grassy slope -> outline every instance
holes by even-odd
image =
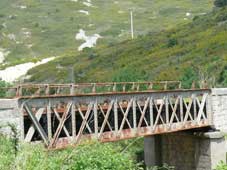
[[[66,54],[64,57],[45,65],[43,65],[33,69],[29,72],[32,76],[30,81],[39,82],[70,82],[72,74],[72,67],[74,67],[74,75],[77,82],[107,81],[118,80],[124,81],[137,80],[178,80],[185,72],[186,68],[190,67],[197,72],[201,79],[203,77],[215,78],[223,82],[227,77],[225,73],[227,66],[227,9],[220,10],[217,10],[205,16],[195,17],[193,22],[188,24],[182,25],[176,28],[154,34],[150,34],[145,36],[141,36],[132,41],[127,41],[96,50],[88,50],[78,55],[71,53]]]
[[[87,7],[82,4],[83,0],[79,0],[79,2],[72,2],[69,0],[53,0],[49,1],[43,0],[0,0],[0,47],[8,50],[11,52],[6,59],[8,65],[12,65],[55,55],[61,55],[68,51],[73,51],[75,56],[77,53],[77,48],[81,42],[75,40],[74,38],[79,29],[82,28],[88,31],[88,35],[98,33],[105,37],[97,44],[101,47],[106,44],[110,44],[114,42],[118,42],[129,38],[129,10],[134,9],[134,14],[136,35],[144,34],[155,31],[157,32],[164,29],[173,27],[179,23],[187,23],[196,15],[201,15],[211,10],[213,0],[186,0],[182,1],[176,0],[139,0],[130,0],[118,1],[118,3],[114,3],[114,0],[102,0],[92,1],[93,7]],[[88,10],[91,15],[87,16],[78,12],[79,9]],[[16,41],[9,40],[8,35],[13,33],[16,37]],[[26,35],[22,32],[31,32],[31,36],[26,38]],[[191,17],[186,17],[187,11],[192,13]],[[20,5],[28,7],[25,9],[21,9]],[[184,20],[184,18],[188,18],[188,20]],[[0,64],[0,68],[4,68]],[[31,48],[28,47],[32,44]],[[94,24],[91,26],[88,24]]]
[[[31,144],[17,143],[15,146],[14,139],[7,138],[0,134],[0,170],[39,170],[39,169],[46,170],[60,170],[64,169],[71,170],[103,170],[107,169],[116,170],[131,170],[138,169],[137,161],[142,161],[137,159],[143,152],[143,138],[138,139],[123,141],[112,143],[100,143],[93,141],[88,141],[83,143],[75,148],[70,147],[60,151],[47,151],[42,144]],[[133,143],[133,145],[129,145]]]

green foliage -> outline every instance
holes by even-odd
[[[214,3],[215,6],[218,7],[222,7],[227,6],[227,0],[215,0]]]
[[[196,82],[198,82],[198,76],[197,72],[192,68],[190,67],[185,69],[183,74],[180,80],[182,81],[182,87],[188,89],[190,89],[191,88],[193,83]]]
[[[6,90],[2,89],[9,86],[9,83],[6,82],[2,80],[0,80],[0,97],[5,97],[6,95]]]
[[[92,5],[98,8],[93,8],[83,5],[82,1],[74,2],[69,0],[59,1],[59,4],[54,1],[21,0],[20,2],[7,0],[0,0],[0,7],[5,7],[0,10],[0,36],[1,35],[0,48],[8,49],[10,52],[6,59],[7,65],[0,65],[0,67],[5,67],[8,65],[13,65],[31,61],[33,57],[39,59],[54,56],[59,56],[68,51],[72,50],[76,56],[79,52],[77,50],[78,46],[83,42],[75,40],[75,35],[80,29],[84,29],[87,35],[99,34],[104,37],[97,42],[98,48],[109,43],[114,43],[129,39],[130,38],[129,27],[129,9],[136,9],[134,19],[136,25],[135,36],[143,35],[149,32],[159,31],[173,27],[178,23],[186,23],[193,18],[188,16],[188,20],[183,20],[187,11],[189,11],[193,14],[204,13],[211,11],[213,5],[212,1],[202,0],[198,0],[194,1],[188,0],[181,1],[177,0],[168,0],[164,1],[156,0],[143,0],[142,2],[137,0],[125,0],[114,3],[115,0],[102,1],[93,1]],[[16,38],[16,42],[11,40],[6,36],[10,34],[14,34]],[[82,9],[90,12],[90,16],[77,12]],[[31,36],[27,36],[24,32],[31,32]],[[26,6],[26,9],[21,9],[21,6]],[[28,45],[34,45],[30,48]],[[2,27],[3,23],[6,27]]]
[[[13,167],[16,170],[40,170],[38,169],[47,170],[60,170],[64,169],[71,170],[120,170],[135,170],[139,169],[139,165],[135,163],[128,153],[121,153],[121,149],[119,146],[111,144],[91,143],[85,143],[75,148],[70,148],[60,151],[51,151],[47,152],[43,146],[38,144],[34,145],[24,144],[20,145],[16,158],[14,152],[14,145],[13,140],[0,136],[0,169],[9,169]]]
[[[193,80],[198,81],[212,77],[213,81],[223,79],[217,83],[227,81],[227,76],[223,76],[222,72],[227,64],[227,40],[227,32],[225,19],[227,13],[227,9],[222,8],[205,15],[196,17],[193,22],[183,25],[178,25],[177,28],[162,31],[158,33],[152,32],[145,36],[140,36],[132,40],[128,40],[121,43],[113,43],[110,45],[105,45],[101,48],[89,50],[87,49],[78,55],[72,52],[61,57],[57,60],[41,66],[39,66],[29,71],[29,75],[31,75],[30,81],[39,82],[45,82],[47,81],[55,83],[62,82],[67,82],[67,78],[70,74],[68,70],[73,63],[74,69],[75,82],[125,81],[174,80],[184,80],[183,85],[190,88]],[[60,62],[63,69],[57,69],[56,65]],[[191,70],[187,68],[193,68]]]
[[[4,137],[0,134],[0,169],[5,170],[10,170],[12,166],[12,162],[13,162],[15,158],[14,141],[13,139]]]
[[[168,45],[166,46],[171,47],[172,47],[178,44],[178,42],[176,38],[170,38],[168,41]]]
[[[225,66],[220,74],[220,76],[218,82],[221,84],[226,87],[227,85],[227,77],[226,79],[227,75],[227,66]]]
[[[217,170],[227,170],[227,163],[226,165],[223,161],[221,162],[220,162],[216,169]]]
[[[77,152],[80,153],[78,157],[77,154],[70,155],[75,159],[69,160],[68,164],[70,164],[70,168],[68,169],[77,170],[83,169],[86,170],[120,170],[118,169],[125,170],[132,170],[136,168],[136,167],[131,159],[130,161],[128,154],[123,154],[121,153],[119,148],[114,147],[110,144],[95,144],[91,145],[87,145],[78,148]]]
[[[155,166],[155,167],[148,168],[148,170],[172,170],[176,169],[172,166],[167,165],[169,164],[164,164],[163,166],[159,167]]]
[[[125,67],[127,68],[123,68],[117,71],[113,76],[113,81],[116,82],[131,82],[142,81],[147,79],[146,77],[146,73],[140,70],[134,69],[136,68]]]

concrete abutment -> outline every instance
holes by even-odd
[[[156,166],[166,163],[167,164],[175,167],[175,170],[213,170],[217,165],[221,161],[226,161],[226,147],[225,149],[226,144],[224,136],[221,132],[214,132],[181,132],[166,134],[155,136],[145,137],[144,141],[145,163],[147,167]]]

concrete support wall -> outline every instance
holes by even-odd
[[[0,133],[6,134],[7,135],[11,135],[12,131],[8,124],[13,125],[15,126],[20,136],[21,129],[24,129],[22,128],[21,127],[21,117],[19,113],[20,113],[18,107],[18,103],[16,99],[0,99]]]
[[[212,103],[213,119],[213,123],[215,128],[223,132],[227,132],[227,88],[218,88],[216,89],[212,89]]]
[[[175,167],[175,170],[213,170],[221,160],[225,161],[226,159],[225,140],[223,135],[219,132],[208,132],[206,133],[200,133],[196,134],[188,133],[173,133],[169,134],[161,135],[160,143],[158,145],[154,146],[154,140],[148,140],[148,138],[154,139],[156,137],[148,137],[144,140],[147,141],[153,142],[153,144],[147,144],[145,141],[145,157],[152,155],[150,158],[145,158],[145,162],[147,166],[152,166],[156,165],[153,160],[157,162],[161,162],[162,164],[167,163],[167,164]],[[153,154],[146,154],[149,150]],[[159,153],[155,152],[159,147]],[[161,151],[161,158],[159,156]],[[153,147],[157,147],[156,149]]]
[[[145,137],[144,140],[144,156],[145,162],[148,167],[151,167],[155,165],[159,166],[162,165],[162,157],[161,152],[162,154],[161,147],[161,135],[155,135],[157,136],[153,136]]]

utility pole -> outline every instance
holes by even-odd
[[[131,18],[131,38],[134,39],[134,31],[133,18],[133,12],[131,10],[130,14]]]

